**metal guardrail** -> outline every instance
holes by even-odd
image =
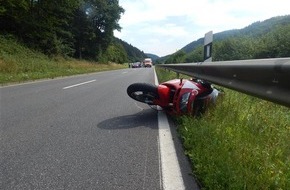
[[[290,58],[277,58],[273,59],[254,59],[248,60],[226,61],[213,62],[191,63],[167,64],[157,65],[157,67],[161,67],[169,69],[173,71],[197,78],[203,79],[215,84],[241,92],[251,95],[289,107],[290,107]]]

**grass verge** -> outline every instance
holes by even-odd
[[[53,78],[63,76],[103,71],[117,69],[125,68],[128,66],[124,65],[111,63],[105,64],[98,64],[98,63],[81,60],[71,59],[65,59],[61,57],[55,57],[51,58],[41,53],[34,51],[19,44],[13,37],[0,35],[0,84],[19,82],[47,78]]]
[[[209,109],[201,118],[183,117],[177,118],[178,131],[182,140],[186,153],[191,160],[193,173],[201,183],[204,189],[286,189],[290,187],[290,109],[285,107],[240,93],[226,89],[224,99],[220,99],[214,109]],[[174,78],[177,75],[162,69],[156,69],[157,74],[161,82]]]

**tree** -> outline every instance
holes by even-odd
[[[176,63],[181,63],[185,62],[185,58],[186,54],[185,51],[181,50],[179,51],[178,51],[170,56],[165,62],[165,64]]]
[[[185,60],[185,62],[202,62],[203,60],[203,46],[199,46],[197,47],[193,50],[193,51],[186,55]]]
[[[255,53],[254,58],[268,58],[285,57],[289,57],[290,55],[290,25],[285,25],[287,26],[280,26],[270,32],[266,35],[259,38],[259,42],[257,46],[258,47],[256,52]]]
[[[110,61],[117,63],[124,63],[128,62],[127,54],[124,48],[120,43],[116,43],[114,44],[112,43],[107,49],[104,55],[102,56],[106,57],[107,60]]]
[[[113,32],[115,29],[120,30],[121,28],[118,23],[118,22],[120,18],[120,14],[124,12],[124,9],[118,5],[118,0],[91,0],[92,5],[90,8],[90,16],[93,22],[98,48],[97,48],[99,56],[101,56],[102,52],[105,52],[107,48],[110,44],[112,42],[113,36]]]
[[[49,55],[64,55],[88,58],[98,60],[106,50],[112,41],[114,29],[120,30],[121,28],[118,23],[120,18],[120,14],[124,12],[124,9],[118,5],[118,0],[2,0],[0,6],[0,32],[13,34],[29,46],[40,50]]]
[[[20,39],[30,46],[39,49],[48,54],[71,54],[73,50],[73,36],[70,30],[70,25],[73,11],[79,4],[79,0],[64,0],[60,1],[56,0],[4,0],[3,5],[1,5],[0,25],[3,26],[0,31],[14,34]]]
[[[4,31],[9,33],[18,34],[19,34],[18,29],[22,29],[22,24],[25,20],[26,16],[29,12],[30,4],[29,5],[29,0],[1,0],[0,5],[0,31]]]

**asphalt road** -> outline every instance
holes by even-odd
[[[157,113],[144,104],[138,103],[127,96],[126,89],[129,84],[136,82],[145,82],[154,83],[154,73],[152,69],[128,69],[77,76],[4,87],[0,88],[1,95],[0,104],[1,108],[0,147],[0,189],[7,189],[140,189],[162,189],[160,162],[158,146],[158,126]],[[185,180],[188,187],[192,187],[192,180]],[[182,164],[187,173],[189,166]],[[185,158],[181,158],[181,163],[186,163]],[[188,174],[184,175],[191,179]]]

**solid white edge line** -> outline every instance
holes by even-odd
[[[172,135],[170,130],[169,123],[167,117],[165,113],[161,111],[158,111],[159,144],[160,159],[161,165],[161,172],[162,186],[164,190],[184,190],[185,188],[180,168],[177,156],[172,138]],[[155,80],[155,84],[158,85],[157,75],[156,74],[155,69],[154,67]]]
[[[71,88],[82,85],[87,84],[93,82],[97,81],[96,80],[93,80],[89,81],[77,84],[65,87],[62,89],[67,89]]]

